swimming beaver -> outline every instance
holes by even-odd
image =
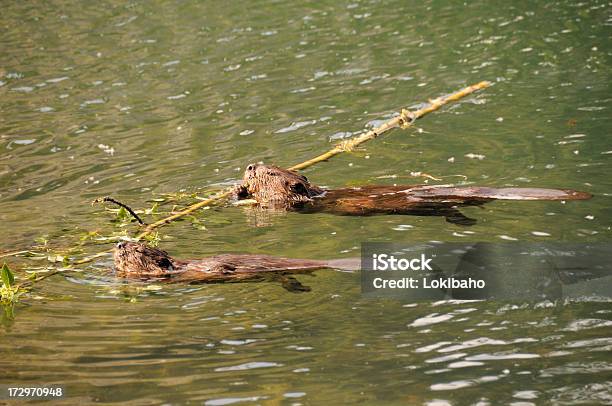
[[[135,277],[141,279],[155,278],[175,282],[200,283],[211,283],[274,280],[281,282],[285,288],[294,291],[310,290],[288,275],[298,273],[308,273],[318,269],[333,268],[344,270],[359,270],[359,259],[320,260],[294,259],[262,255],[240,254],[223,254],[197,260],[181,260],[170,257],[167,252],[141,243],[131,242],[119,242],[115,247],[113,255],[116,270],[119,275],[125,277]]]
[[[311,184],[305,176],[276,166],[259,164],[250,164],[246,169],[242,183],[235,188],[235,196],[239,199],[251,198],[256,200],[261,207],[290,210],[309,213],[318,212],[327,212],[340,215],[353,215],[398,214],[428,216],[444,216],[448,222],[463,225],[472,225],[477,221],[463,215],[457,208],[463,206],[479,206],[487,202],[498,199],[503,200],[583,200],[593,197],[588,193],[565,189],[515,188],[498,188],[467,186],[461,187],[446,185],[374,186],[334,189],[325,189]]]

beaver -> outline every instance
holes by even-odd
[[[566,189],[520,188],[500,188],[469,186],[461,187],[449,185],[406,185],[394,186],[372,185],[357,187],[334,189],[327,189],[311,184],[305,176],[273,165],[251,164],[246,168],[242,182],[234,188],[235,199],[254,199],[260,207],[295,211],[305,213],[325,212],[340,215],[351,215],[364,216],[380,214],[391,214],[429,216],[443,216],[448,222],[460,225],[473,225],[477,221],[463,215],[457,208],[464,206],[480,206],[493,200],[584,200],[593,197],[589,193]]]
[[[121,241],[115,246],[113,257],[116,271],[119,276],[146,280],[153,279],[174,282],[197,283],[213,283],[255,281],[271,280],[278,281],[287,289],[293,291],[306,291],[310,289],[288,275],[300,273],[310,273],[316,270],[330,268],[348,271],[359,270],[359,258],[332,260],[295,259],[255,254],[221,254],[206,258],[194,260],[181,260],[173,258],[165,251],[142,243]]]

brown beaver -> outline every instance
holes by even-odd
[[[254,198],[260,207],[290,210],[307,213],[320,212],[327,212],[340,215],[356,215],[363,216],[379,214],[395,214],[429,216],[444,216],[448,222],[463,225],[472,225],[477,221],[464,216],[457,208],[463,206],[478,206],[493,200],[583,200],[593,197],[589,193],[565,189],[519,188],[499,188],[468,186],[460,187],[447,185],[369,186],[335,189],[325,189],[311,184],[305,176],[276,166],[259,164],[250,164],[246,169],[242,183],[235,188],[235,196],[239,199]]]
[[[285,288],[294,291],[310,290],[288,275],[299,273],[309,273],[316,270],[327,268],[332,268],[351,271],[359,269],[359,259],[320,260],[294,259],[262,255],[240,254],[223,254],[196,260],[181,260],[173,258],[165,251],[135,242],[119,242],[115,247],[113,255],[116,271],[119,276],[143,279],[157,279],[175,282],[200,283],[211,283],[253,281],[273,280],[281,282]]]

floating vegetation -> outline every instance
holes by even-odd
[[[15,302],[19,294],[18,288],[14,286],[14,276],[6,263],[4,263],[0,271],[1,281],[2,279],[2,284],[0,288],[0,293],[2,304],[6,304]]]

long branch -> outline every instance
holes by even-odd
[[[444,105],[450,102],[458,100],[477,91],[490,86],[492,82],[483,81],[446,96],[440,97],[429,101],[429,105],[425,107],[412,112],[403,109],[399,115],[379,126],[365,133],[345,141],[337,145],[328,151],[307,161],[295,165],[289,168],[291,170],[300,170],[311,166],[319,162],[327,160],[343,152],[352,150],[359,145],[375,138],[395,128],[406,128],[412,125],[416,119],[420,118],[427,114],[437,110]]]

